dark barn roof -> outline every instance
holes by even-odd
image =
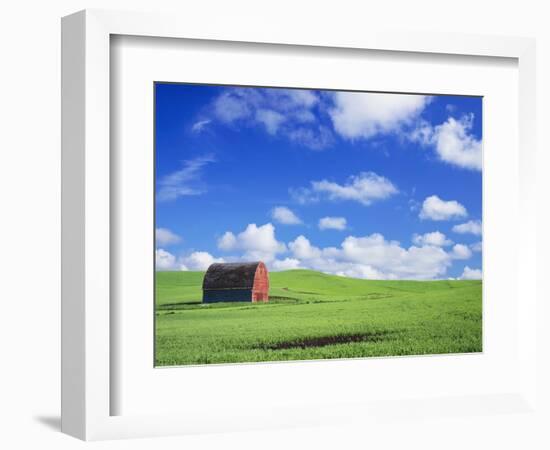
[[[254,281],[256,271],[261,262],[251,262],[249,263],[215,263],[210,265],[203,279],[203,289],[207,290],[212,289],[253,289]]]

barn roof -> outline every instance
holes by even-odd
[[[248,262],[246,263],[215,263],[210,265],[203,279],[203,289],[251,289],[253,286],[257,266],[264,263],[258,262]]]

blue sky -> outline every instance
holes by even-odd
[[[156,89],[156,270],[203,270],[213,261],[264,260],[271,270],[307,268],[346,276],[383,279],[481,278],[482,154],[482,101],[481,97],[443,96],[193,85],[157,83]]]

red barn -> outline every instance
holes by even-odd
[[[251,302],[268,302],[269,283],[268,270],[263,262],[248,262],[246,263],[215,263],[210,265],[204,276],[203,283],[203,303],[228,302],[246,301]]]

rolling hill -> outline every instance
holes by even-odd
[[[235,303],[201,304],[203,272],[156,272],[156,364],[161,366],[194,364],[309,359],[475,352],[482,351],[482,316],[482,281],[389,281],[365,280],[335,276],[307,270],[293,270],[270,273],[270,302],[265,304]]]

